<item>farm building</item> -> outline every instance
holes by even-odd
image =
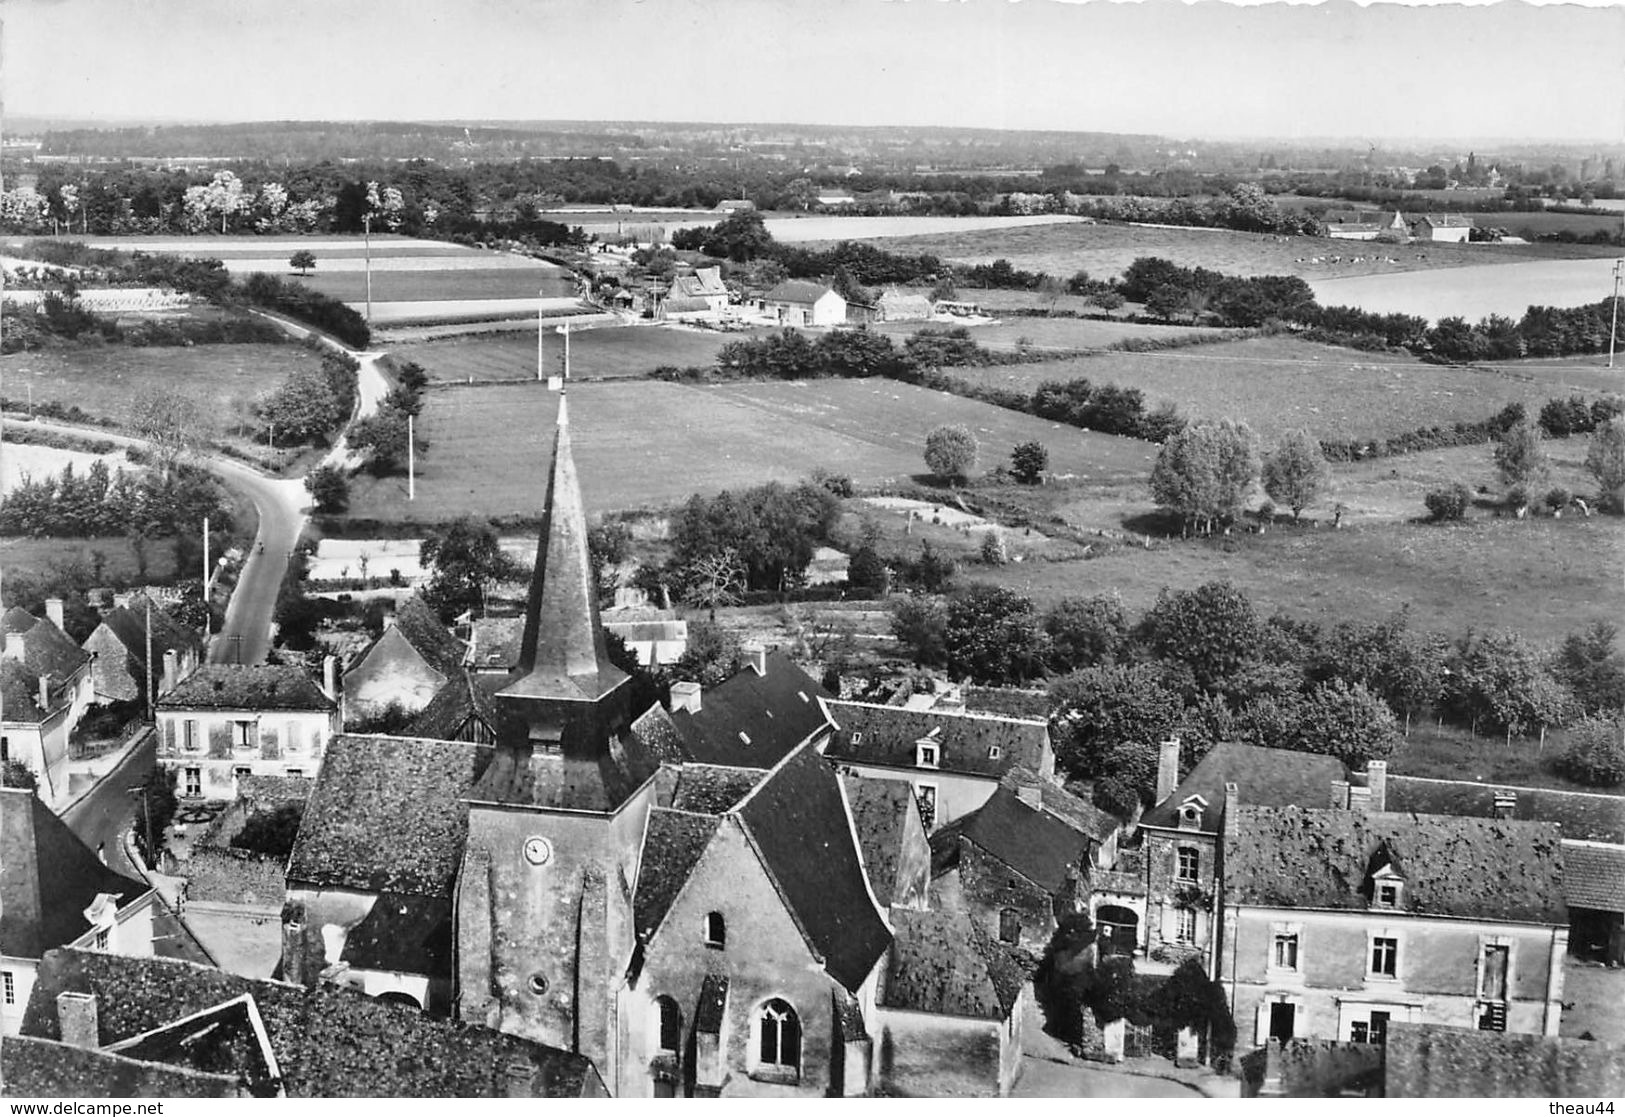
[[[1437,214],[1423,215],[1413,223],[1411,229],[1413,238],[1420,241],[1468,243],[1474,224],[1471,218],[1457,215]]]
[[[748,199],[723,199],[716,207],[716,212],[728,214],[739,212],[755,211],[756,207],[754,203]]]
[[[1401,213],[1396,210],[1391,216],[1375,213],[1328,213],[1326,217],[1328,236],[1334,239],[1359,240],[1374,240],[1385,235],[1402,239],[1409,238],[1410,231]]]
[[[762,309],[766,313],[777,318],[779,324],[789,326],[834,326],[844,324],[847,315],[845,299],[827,284],[804,280],[788,280],[771,289],[762,299]]]
[[[887,290],[877,302],[878,319],[885,322],[906,321],[922,321],[930,319],[934,312],[933,304],[927,295],[905,293],[893,288]]]
[[[700,318],[714,318],[724,313],[729,305],[729,293],[721,278],[720,267],[696,269],[695,274],[673,277],[670,289],[660,301],[659,317],[677,320]]]

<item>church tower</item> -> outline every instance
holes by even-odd
[[[494,760],[469,794],[468,836],[457,893],[456,936],[459,1017],[590,1056],[610,1083],[614,1081],[615,992],[633,947],[631,897],[640,840],[658,766],[629,732],[629,679],[608,658],[587,545],[587,523],[572,454],[566,399],[561,395],[535,571],[529,592],[519,664],[495,698],[499,720]]]

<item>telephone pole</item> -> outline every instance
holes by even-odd
[[[408,491],[409,501],[415,500],[415,450],[414,427],[414,417],[409,413],[407,417],[408,425],[408,466],[409,486]]]
[[[1613,282],[1612,315],[1609,344],[1609,354],[1607,368],[1611,369],[1615,368],[1615,352],[1619,313],[1620,290],[1622,278],[1625,278],[1625,257],[1616,261],[1612,270]]]

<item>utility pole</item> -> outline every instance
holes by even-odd
[[[210,606],[210,529],[209,517],[205,516],[203,530],[203,573],[202,598],[205,614],[205,639],[212,633],[212,610]]]
[[[1612,270],[1613,282],[1612,317],[1609,342],[1609,354],[1607,368],[1611,369],[1615,367],[1615,350],[1618,327],[1620,292],[1622,277],[1625,277],[1625,257],[1616,261]]]
[[[150,596],[146,602],[145,631],[145,662],[146,666],[145,677],[146,713],[148,722],[153,720],[153,652],[152,629],[152,606]]]
[[[366,319],[370,326],[372,319],[372,288],[370,250],[370,233],[371,213],[367,212],[364,216],[364,234]]]
[[[415,462],[414,417],[408,413],[408,443],[409,487],[408,491],[409,501],[415,500]]]
[[[560,328],[563,335],[564,343],[564,365],[563,378],[567,383],[570,373],[570,331],[568,323]]]
[[[547,296],[544,288],[539,293],[538,316],[537,320],[538,334],[537,359],[537,381],[541,382],[545,379],[544,370],[544,346],[545,326],[543,312],[543,301]]]

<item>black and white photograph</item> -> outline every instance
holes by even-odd
[[[1527,1112],[1610,1116],[1625,1087],[1625,0],[0,0],[0,1102],[13,1114],[203,1117],[214,1099],[934,1098],[1123,1099],[1153,1115],[1206,1099],[1528,1099]]]

